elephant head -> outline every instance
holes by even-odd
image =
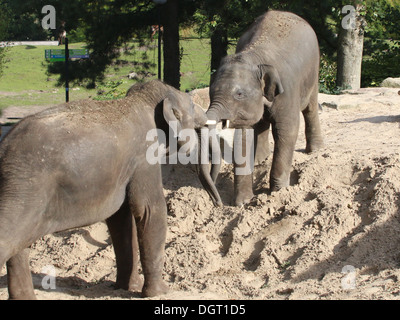
[[[163,116],[166,121],[170,126],[173,133],[176,138],[180,136],[182,130],[187,129],[195,129],[203,127],[207,123],[207,118],[203,109],[197,104],[193,103],[189,95],[185,93],[180,93],[179,95],[173,94],[168,95],[163,101]],[[183,144],[184,142],[178,140],[178,144]]]
[[[138,83],[132,86],[127,92],[126,97],[140,97],[142,100],[147,102],[150,106],[155,105],[155,112],[154,114],[157,128],[160,128],[168,136],[169,132],[171,131],[176,139],[183,130],[187,129],[191,130],[203,127],[207,123],[207,118],[203,109],[197,104],[193,102],[191,96],[168,85],[159,80],[154,80],[144,83]],[[184,141],[178,141],[178,144],[182,145]]]
[[[271,107],[275,97],[284,92],[280,77],[277,71],[273,66],[264,64],[252,64],[244,60],[240,54],[226,57],[221,63],[221,66],[213,77],[210,89],[210,105],[206,113],[210,131],[215,128],[216,124],[222,121],[224,128],[228,127],[235,128],[249,128],[259,122],[263,115],[265,106]],[[221,163],[215,163],[211,165],[211,173],[208,164],[199,164],[199,175],[204,187],[209,193],[215,205],[220,206],[222,203],[218,193],[215,187],[215,183],[220,167]],[[214,159],[221,159],[221,152],[218,143],[212,143],[211,146],[218,146],[210,149]]]
[[[280,77],[277,71],[273,66],[264,64],[252,64],[243,60],[239,54],[225,58],[216,74],[210,87],[210,106],[206,114],[209,120],[213,120],[217,122],[223,121],[224,125],[228,125],[233,128],[243,128],[250,127],[255,124],[261,119],[264,112],[264,105],[271,105],[276,96],[284,92]]]
[[[172,94],[163,100],[163,117],[169,125],[170,128],[175,138],[178,138],[178,146],[181,152],[182,148],[188,155],[196,146],[199,146],[198,153],[198,160],[201,164],[201,150],[200,145],[204,144],[204,140],[201,135],[201,128],[214,122],[212,121],[208,121],[204,110],[198,105],[192,102],[189,95],[181,93],[177,96]],[[216,206],[221,206],[222,203],[215,185],[215,180],[219,170],[219,166],[214,166],[213,171],[217,174],[211,174],[213,178],[210,175],[208,165],[197,165],[197,170],[199,178],[206,191],[207,191]],[[195,132],[192,130],[185,130],[189,135],[184,134],[185,129],[193,129],[197,129],[197,135],[195,138],[190,134]],[[216,158],[219,154],[217,151],[217,155],[213,157]],[[186,106],[190,106],[188,111]],[[207,173],[203,171],[207,169]]]

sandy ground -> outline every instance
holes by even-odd
[[[324,105],[320,116],[326,144],[325,149],[310,155],[305,154],[304,124],[302,124],[294,157],[291,187],[268,195],[268,174],[271,158],[256,167],[255,190],[257,194],[250,204],[240,208],[230,206],[234,186],[231,165],[224,165],[217,184],[224,204],[224,208],[214,208],[198,180],[193,166],[164,166],[165,195],[169,209],[164,278],[171,288],[170,293],[153,299],[400,299],[400,96],[397,89],[375,88],[361,90],[338,96],[320,95],[320,103]],[[32,245],[31,266],[36,293],[39,299],[140,299],[139,294],[113,289],[116,273],[113,249],[104,222],[94,225],[46,236]],[[56,276],[55,289],[44,289],[42,285],[48,265],[53,266]],[[4,266],[0,272],[0,299],[7,299],[6,274]]]

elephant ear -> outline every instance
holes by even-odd
[[[264,82],[264,95],[267,99],[268,101],[272,102],[276,96],[283,93],[284,91],[281,81],[280,77],[276,68],[271,65],[270,65],[263,64],[258,66],[260,71],[261,78]]]
[[[167,98],[164,99],[163,104],[163,114],[164,118],[173,132],[174,138],[178,138],[181,130],[182,128],[181,126],[182,114],[174,105],[171,99],[167,97]]]

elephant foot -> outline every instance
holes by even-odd
[[[323,148],[324,147],[324,143],[322,139],[317,139],[311,143],[307,143],[306,149],[306,153],[310,153],[315,152]]]
[[[128,284],[116,282],[115,287],[116,290],[119,289],[127,290],[131,292],[138,292],[142,291],[143,285],[143,281],[138,275],[137,279],[136,277],[131,279]]]
[[[237,206],[241,206],[250,202],[250,200],[254,197],[253,188],[253,176],[252,174],[248,175],[241,175],[235,174],[234,179],[234,205]]]
[[[290,183],[289,176],[286,178],[278,178],[278,179],[270,177],[270,192],[274,192],[278,191],[282,189],[290,186]]]
[[[254,196],[253,192],[249,192],[247,193],[241,193],[236,196],[234,201],[234,205],[239,207],[244,205],[250,202],[250,201]]]
[[[169,289],[168,285],[162,280],[158,280],[156,281],[148,281],[144,286],[142,292],[142,297],[152,297],[165,294],[168,293]]]
[[[24,293],[17,295],[10,295],[8,300],[37,300],[37,298],[35,294],[30,292],[28,293]]]
[[[141,291],[143,287],[143,282],[144,281],[140,280],[137,282],[133,283],[129,285],[128,290],[128,291],[135,292]]]

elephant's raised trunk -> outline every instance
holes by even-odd
[[[222,202],[215,184],[221,165],[221,149],[216,134],[216,125],[220,119],[208,117],[208,130],[198,130],[199,138],[199,163],[197,166],[197,172],[200,180],[203,186],[211,198],[215,206],[220,207],[222,206]],[[211,171],[209,165],[209,150],[211,150]]]

